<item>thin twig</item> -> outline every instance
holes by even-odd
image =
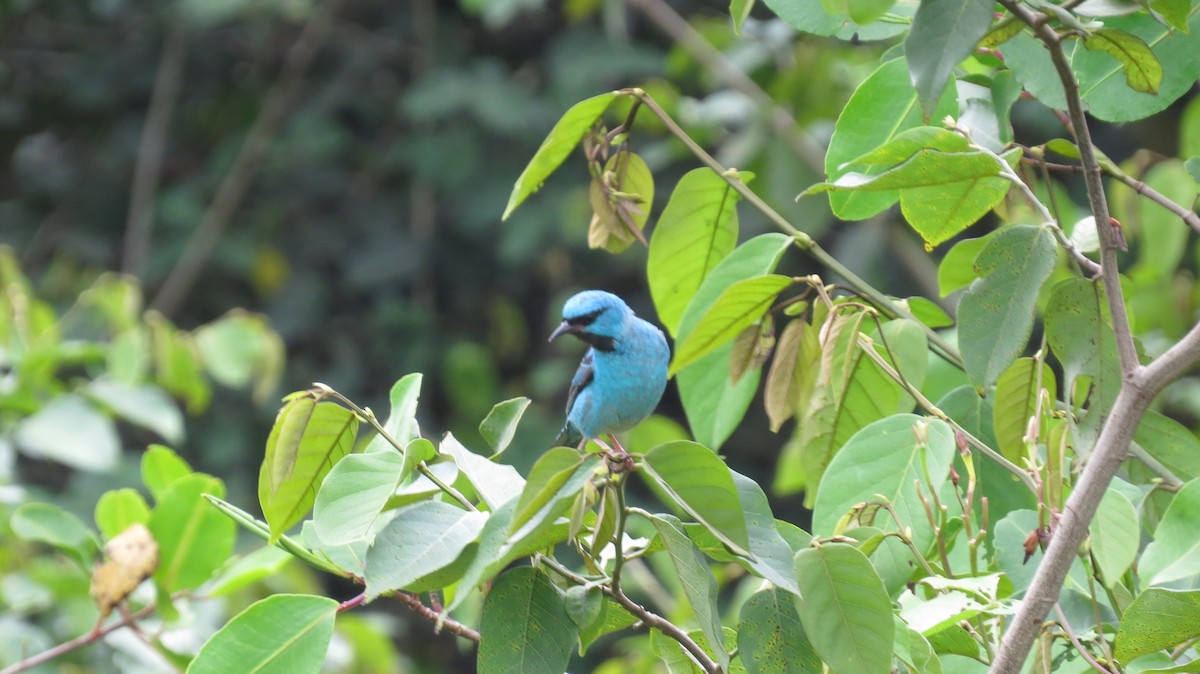
[[[248,191],[251,181],[264,162],[269,148],[299,92],[305,75],[329,32],[333,16],[344,0],[329,0],[313,7],[299,37],[289,50],[279,78],[267,95],[257,117],[248,131],[233,164],[224,177],[211,203],[189,240],[180,259],[168,275],[153,301],[151,307],[169,316],[176,310],[196,283],[200,274]]]
[[[162,162],[166,147],[169,124],[179,97],[186,52],[187,13],[179,9],[177,1],[170,11],[169,26],[164,42],[137,154],[125,232],[122,269],[126,274],[141,275],[149,245],[154,198],[160,181]]]
[[[1093,656],[1082,644],[1074,633],[1060,605],[1056,603],[1055,609],[1058,616],[1060,625],[1077,651],[1096,671],[1106,674],[1114,674],[1111,670],[1100,663]]]
[[[480,633],[464,624],[439,613],[421,602],[415,594],[402,591],[395,591],[388,595],[398,600],[423,618],[435,624],[457,636],[476,642],[480,642]]]
[[[1200,215],[1196,211],[1174,201],[1143,182],[1134,178],[1118,168],[1107,163],[1100,165],[1105,174],[1130,188],[1140,195],[1145,197],[1181,218],[1185,223],[1195,231],[1200,232]],[[1079,174],[1083,173],[1083,169],[1079,166],[1045,162],[1045,167],[1053,171]],[[1021,162],[1028,163],[1038,163],[1036,158],[1024,157]]]
[[[757,109],[769,111],[769,121],[774,131],[790,145],[794,153],[817,172],[824,172],[824,150],[819,142],[802,130],[791,114],[781,106],[749,76],[730,60],[663,0],[628,0],[629,4],[637,7],[677,44],[689,53],[712,74],[726,85],[753,101]]]
[[[764,201],[733,172],[722,165],[693,140],[658,104],[654,99],[641,89],[626,89],[621,92],[641,100],[675,137],[683,143],[695,157],[719,175],[744,199],[765,216],[772,224],[785,233],[793,237],[794,245],[807,252],[834,274],[845,279],[847,284],[889,318],[903,317],[914,321],[923,328],[936,353],[959,369],[963,368],[962,360],[956,349],[948,344],[939,334],[919,321],[907,310],[866,282],[823,249],[807,234],[797,228]]]
[[[56,658],[67,653],[92,644],[113,632],[125,627],[133,627],[137,621],[154,613],[157,607],[153,603],[135,612],[126,614],[118,621],[103,627],[98,627],[87,633],[69,641],[57,645],[47,650],[15,663],[0,671],[0,674],[15,674],[26,671]]]

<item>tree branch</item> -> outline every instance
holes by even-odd
[[[473,629],[453,619],[443,616],[421,602],[415,594],[397,590],[389,595],[403,603],[420,616],[440,626],[455,635],[472,641],[476,643],[480,643],[480,634]]]
[[[56,658],[67,653],[92,644],[113,632],[122,628],[135,626],[136,621],[151,615],[156,609],[155,604],[149,604],[136,612],[125,614],[119,621],[103,627],[98,626],[94,629],[83,635],[13,664],[0,671],[0,674],[15,674],[26,671]]]
[[[253,178],[265,160],[271,143],[282,124],[290,107],[297,96],[305,74],[328,33],[333,16],[344,0],[330,0],[313,7],[299,37],[289,50],[279,78],[267,95],[257,117],[248,131],[233,164],[222,181],[212,202],[191,236],[180,259],[167,277],[154,299],[151,307],[169,316],[175,311],[196,283],[198,277],[246,194]]]
[[[169,123],[178,100],[186,52],[186,17],[176,4],[170,10],[169,27],[164,42],[138,150],[125,233],[122,270],[127,274],[140,275],[143,269],[149,245],[154,199],[160,181],[162,162],[166,147]]]

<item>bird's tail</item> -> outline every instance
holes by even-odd
[[[582,442],[583,438],[582,433],[577,429],[568,421],[564,425],[554,442],[554,446],[576,447]]]

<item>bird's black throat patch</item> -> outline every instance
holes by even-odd
[[[582,331],[577,334],[578,338],[587,343],[597,350],[603,352],[612,352],[616,350],[615,339],[611,337],[603,336],[592,333]]]

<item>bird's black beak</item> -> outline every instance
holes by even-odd
[[[548,341],[552,341],[563,334],[570,332],[576,332],[578,328],[565,320],[549,335]]]

